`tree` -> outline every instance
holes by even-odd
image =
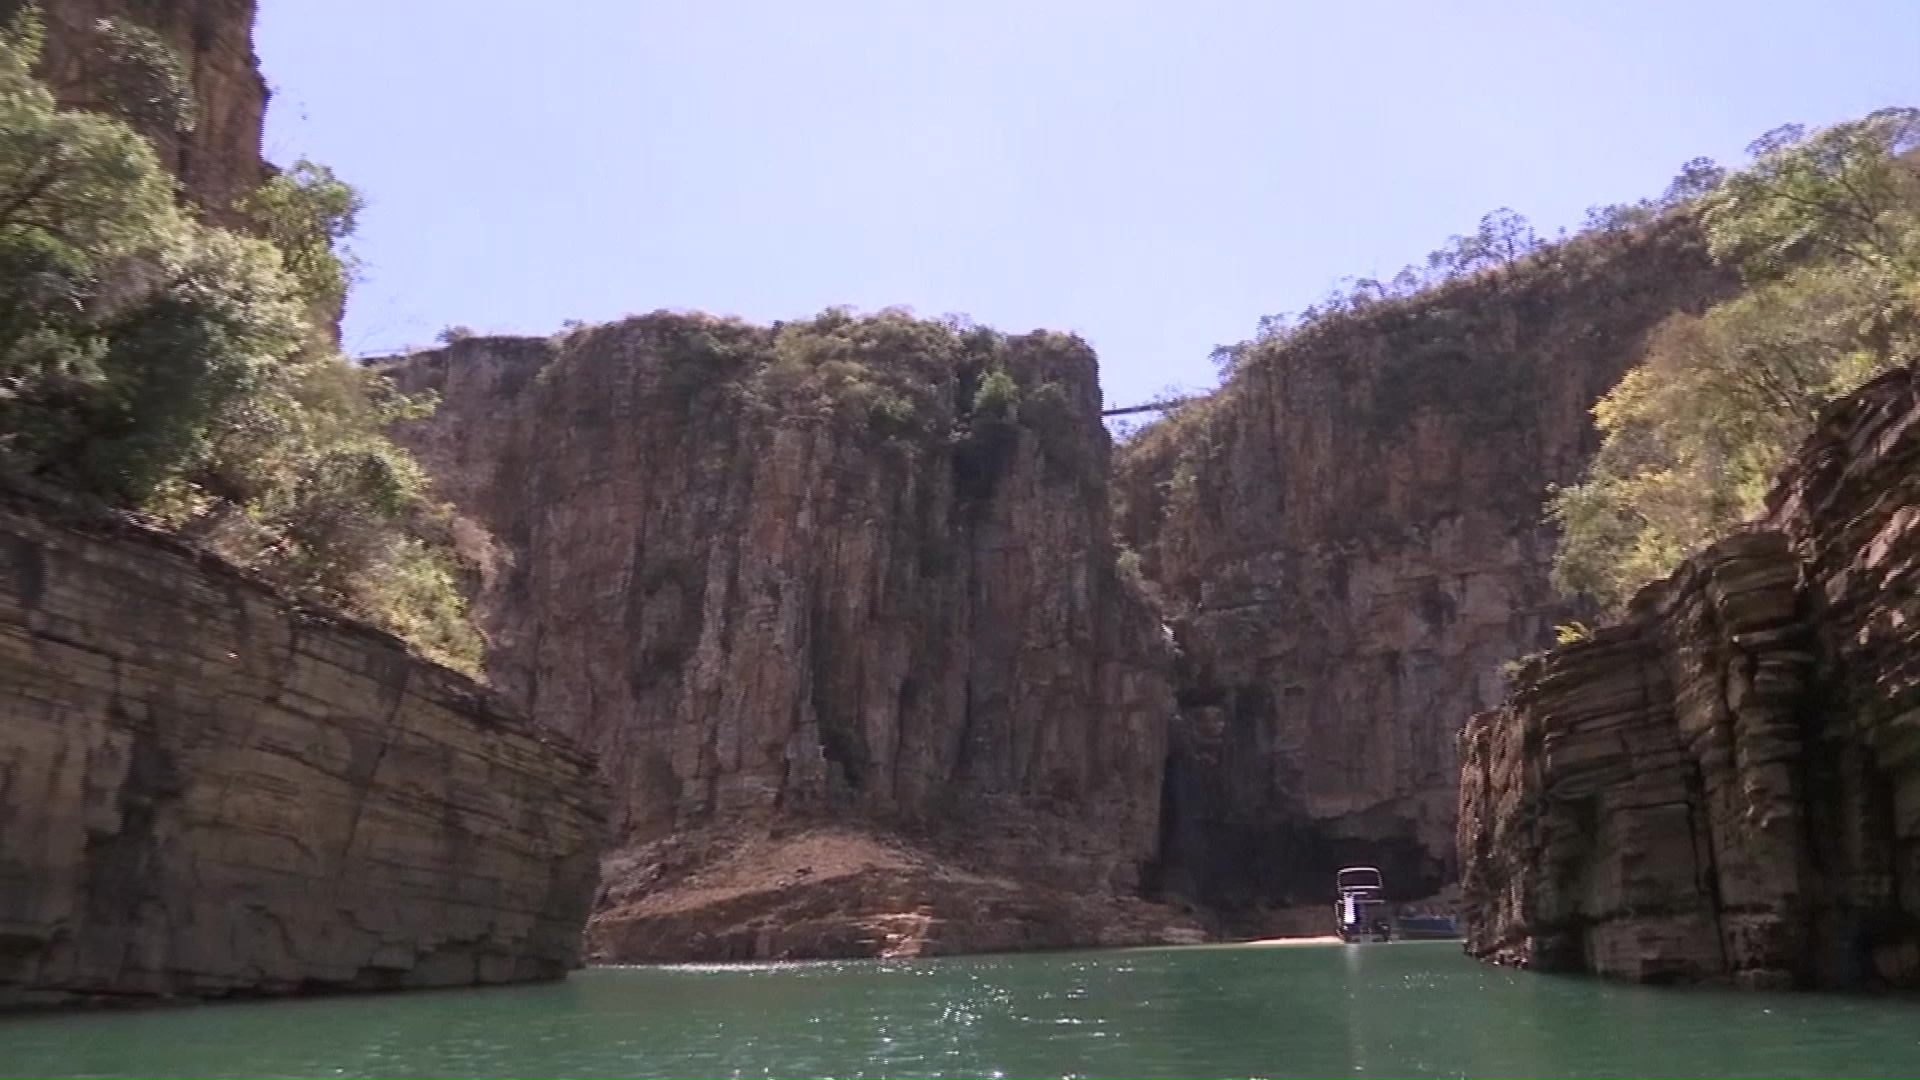
[[[31,247],[80,272],[97,270],[106,262],[125,255],[180,220],[173,200],[174,184],[148,142],[123,123],[105,116],[58,109],[50,91],[30,75],[45,36],[36,9],[26,8],[15,17],[0,44],[0,236],[16,247]]]
[[[1673,572],[1680,562],[1757,513],[1778,469],[1807,434],[1824,404],[1854,389],[1877,372],[1920,355],[1914,308],[1920,277],[1920,198],[1910,154],[1920,135],[1920,112],[1889,109],[1809,135],[1797,126],[1775,130],[1755,143],[1755,163],[1694,196],[1714,254],[1739,266],[1749,285],[1743,293],[1697,317],[1675,316],[1652,336],[1646,356],[1593,410],[1603,443],[1581,483],[1554,493],[1549,510],[1562,529],[1553,578],[1562,590],[1589,595],[1618,610],[1643,584]],[[1691,162],[1675,188],[1698,191],[1712,174]]]
[[[1509,208],[1501,207],[1483,216],[1476,231],[1470,235],[1455,235],[1441,248],[1428,255],[1428,267],[1444,276],[1472,273],[1511,262],[1539,248],[1542,242],[1525,217]]]
[[[1715,191],[1726,178],[1726,170],[1717,165],[1710,157],[1696,157],[1683,164],[1679,172],[1673,179],[1659,201],[1661,207],[1670,208],[1679,206],[1708,195]]]
[[[191,132],[196,125],[196,101],[187,71],[177,54],[153,31],[117,18],[99,19],[93,27],[101,60],[98,77],[105,98],[119,114],[145,134],[156,135]]]
[[[1915,229],[1920,209],[1920,167],[1913,154],[1920,145],[1920,108],[1890,108],[1807,135],[1797,125],[1775,130],[1753,144],[1757,157],[1751,167],[1729,177],[1703,201],[1701,214],[1714,254],[1739,266],[1751,280],[1784,276],[1798,265],[1839,260],[1858,263],[1910,279],[1920,273],[1920,230]]]
[[[45,472],[125,501],[139,501],[193,440],[192,431],[221,406],[220,394],[240,390],[252,348],[266,359],[283,358],[293,347],[283,295],[277,290],[278,258],[266,245],[199,231],[174,202],[174,184],[148,142],[123,123],[109,117],[57,108],[50,93],[30,75],[42,38],[38,13],[30,7],[17,15],[0,47],[0,425],[0,447]],[[215,339],[235,343],[233,351],[205,347]],[[242,296],[255,304],[222,303]]]
[[[240,208],[259,230],[281,250],[286,270],[295,277],[320,320],[332,321],[341,309],[360,263],[342,243],[356,230],[358,216],[364,209],[364,198],[325,166],[303,158],[288,169],[274,173],[257,191],[241,201]]]
[[[1803,270],[1789,279],[1760,286],[1700,316],[1674,315],[1652,335],[1647,355],[1593,410],[1603,443],[1581,483],[1556,492],[1549,506],[1563,533],[1554,564],[1554,582],[1565,592],[1590,595],[1616,611],[1644,584],[1673,572],[1680,562],[1760,511],[1776,471],[1810,430],[1822,404],[1857,387],[1881,367],[1871,352],[1861,348],[1857,327],[1863,314],[1889,301],[1873,277],[1851,268],[1828,267]]]
[[[42,38],[37,10],[28,8],[0,36],[0,466],[82,491],[171,526],[241,565],[260,571],[305,600],[348,611],[406,637],[435,658],[476,671],[482,643],[466,616],[453,512],[430,496],[426,475],[383,431],[390,422],[431,409],[432,401],[398,395],[383,378],[349,364],[315,335],[315,297],[344,298],[347,265],[335,244],[351,231],[359,197],[318,166],[300,167],[273,180],[250,204],[263,209],[264,238],[205,226],[178,207],[175,187],[150,143],[119,118],[58,109],[50,93],[31,76]]]

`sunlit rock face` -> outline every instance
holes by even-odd
[[[542,721],[592,745],[615,792],[617,834],[636,845],[695,828],[737,839],[817,821],[851,821],[954,846],[970,862],[1077,891],[1131,890],[1155,852],[1166,734],[1173,707],[1164,630],[1117,572],[1106,498],[1108,448],[1092,351],[1068,335],[1030,334],[970,354],[954,338],[903,339],[836,360],[795,360],[776,349],[777,329],[690,315],[656,314],[546,339],[477,338],[402,360],[391,369],[403,388],[440,394],[439,413],[399,431],[454,503],[493,533],[503,555],[478,604],[490,640],[489,677]],[[1015,413],[996,425],[976,411],[986,379],[1009,380]]]
[[[595,897],[606,803],[589,757],[539,729],[466,678],[412,656],[401,642],[367,627],[291,606],[264,584],[171,537],[0,484],[0,1005],[464,985],[558,978],[579,964],[584,924]]]
[[[1911,370],[1886,375],[1834,406],[1788,465],[1763,522],[1710,548],[1637,597],[1630,617],[1586,642],[1554,650],[1525,665],[1505,703],[1474,718],[1465,732],[1459,835],[1469,952],[1502,962],[1655,981],[1731,980],[1751,986],[1920,986],[1920,637],[1920,386]]]
[[[1688,221],[1670,220],[1644,231],[1590,235],[1511,265],[1327,321],[1250,360],[1208,399],[1142,432],[1121,449],[1116,470],[1117,528],[1177,620],[1181,703],[1167,785],[1164,886],[1224,909],[1324,900],[1340,864],[1379,865],[1390,890],[1405,898],[1427,895],[1455,876],[1456,733],[1463,718],[1500,700],[1500,665],[1551,642],[1554,624],[1585,614],[1555,595],[1547,580],[1555,535],[1541,520],[1549,484],[1573,482],[1597,444],[1588,410],[1639,357],[1646,332],[1674,311],[1701,309],[1733,287]]]

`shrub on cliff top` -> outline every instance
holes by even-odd
[[[300,177],[263,193],[288,231],[260,239],[202,225],[174,201],[175,186],[149,143],[119,118],[61,109],[31,73],[43,39],[37,10],[28,8],[0,36],[0,457],[7,466],[146,513],[316,602],[346,610],[408,637],[434,657],[473,670],[481,642],[468,622],[449,545],[451,512],[428,497],[425,474],[382,433],[385,423],[431,406],[393,393],[391,385],[319,346],[311,315],[334,297],[335,276],[301,269],[326,266],[314,247],[347,225],[324,198],[299,206]]]
[[[1823,405],[1855,388],[1879,371],[1920,355],[1920,178],[1911,155],[1920,138],[1920,110],[1891,109],[1811,134],[1784,128],[1755,143],[1756,161],[1701,198],[1700,211],[1715,256],[1737,264],[1750,285],[1743,294],[1698,316],[1675,315],[1651,337],[1645,359],[1593,408],[1604,442],[1581,483],[1554,493],[1549,510],[1564,531],[1554,565],[1554,581],[1563,591],[1586,594],[1617,610],[1639,589],[1760,511],[1773,476],[1810,429]]]
[[[868,431],[883,442],[904,448],[926,444],[941,433],[939,392],[952,376],[958,344],[955,328],[938,321],[916,318],[903,309],[887,309],[862,317],[844,308],[830,308],[814,318],[779,324],[774,331],[771,358],[757,373],[752,391],[761,399],[790,414],[834,417]]]
[[[876,437],[904,448],[943,449],[950,440],[966,438],[976,428],[1017,425],[1020,389],[1004,367],[1008,340],[998,332],[957,319],[922,319],[896,307],[863,316],[835,307],[814,318],[776,325],[771,359],[757,371],[750,390],[756,399],[794,415],[834,416],[866,427]]]

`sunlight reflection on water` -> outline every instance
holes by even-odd
[[[1217,947],[870,962],[838,961],[593,969],[558,984],[526,988],[321,999],[117,1014],[26,1017],[0,1022],[0,1075],[206,1076],[1006,1076],[1357,1076],[1910,1075],[1920,1070],[1920,1010],[1913,1001],[1653,989],[1514,972],[1469,962],[1453,942],[1365,946]]]

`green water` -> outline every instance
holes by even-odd
[[[883,962],[594,970],[542,987],[322,999],[101,1014],[19,1017],[0,1021],[0,1074],[86,1076],[1170,1076],[1895,1076],[1920,1074],[1920,1001],[1643,988],[1510,972],[1467,961],[1453,942],[1358,946],[1246,946]]]

